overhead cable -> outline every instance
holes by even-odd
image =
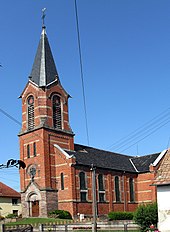
[[[80,35],[79,26],[78,13],[77,4],[76,0],[75,1],[75,6],[76,22],[77,36],[78,42],[79,58],[80,64],[81,80],[82,85],[83,99],[84,107],[85,119],[86,129],[86,133],[88,145],[89,145],[89,136],[88,127],[87,112],[86,105],[85,90],[84,81],[83,68],[82,55],[81,48]]]

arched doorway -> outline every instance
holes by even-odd
[[[36,193],[32,193],[29,197],[28,204],[29,202],[29,216],[32,217],[39,217],[39,212],[40,214],[39,209],[39,204],[40,200],[37,194]]]
[[[32,204],[32,217],[38,217],[39,215],[39,201],[35,200],[37,201],[33,201]]]

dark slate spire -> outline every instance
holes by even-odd
[[[41,36],[37,51],[33,65],[30,77],[30,80],[35,83],[40,87],[44,87],[56,80],[60,81],[59,80],[59,79],[55,64],[53,57],[48,40],[45,29],[45,27],[43,24]]]

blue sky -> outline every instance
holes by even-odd
[[[77,0],[81,42],[88,123],[90,146],[131,155],[144,155],[162,151],[169,145],[170,129],[169,117],[170,97],[169,89],[170,83],[170,0]],[[14,0],[1,1],[0,14],[0,62],[3,66],[0,70],[1,89],[0,94],[0,108],[16,119],[21,123],[21,101],[18,97],[24,88],[30,74],[41,32],[41,9],[47,7],[45,21],[48,37],[62,85],[72,97],[69,102],[70,118],[70,124],[75,134],[75,143],[87,144],[86,131],[83,104],[83,99],[81,82],[75,17],[74,0]],[[5,163],[10,158],[19,159],[19,146],[17,134],[20,130],[20,125],[16,123],[0,112],[0,126],[1,130],[0,143],[1,163]],[[0,169],[1,181],[18,190],[19,186],[18,173],[17,169]],[[123,147],[117,149],[113,144],[124,137],[126,142],[121,140]],[[127,137],[133,130],[137,134],[132,137]],[[129,142],[126,138],[132,138]],[[137,127],[142,129],[136,131]]]

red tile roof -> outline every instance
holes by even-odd
[[[0,197],[5,197],[20,198],[21,196],[19,192],[18,192],[6,185],[1,182],[0,183]]]
[[[161,164],[160,165],[160,166],[157,171],[156,177],[153,183],[155,185],[163,185],[170,184],[170,148],[166,153],[162,160]]]

